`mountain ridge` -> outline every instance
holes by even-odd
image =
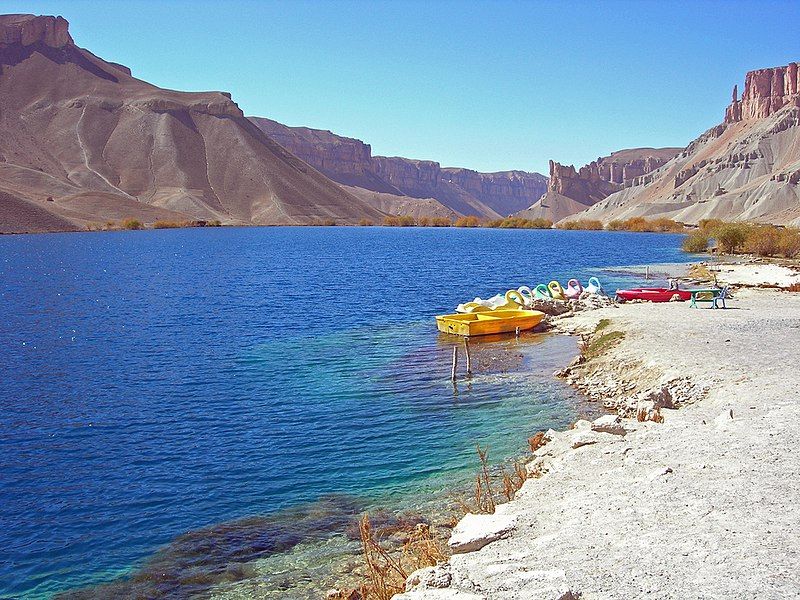
[[[216,92],[182,92],[163,89],[132,77],[128,68],[104,61],[74,44],[66,22],[61,16],[0,15],[0,166],[0,191],[27,202],[79,228],[106,219],[120,207],[126,216],[148,220],[217,219],[227,224],[305,224],[328,219],[351,224],[363,218],[381,219],[384,214],[341,188],[273,141],[247,119],[228,93]]]

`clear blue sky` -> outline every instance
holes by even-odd
[[[228,90],[247,115],[267,116],[287,124],[323,128],[372,143],[373,153],[436,160],[447,166],[462,166],[486,171],[512,168],[547,172],[547,159],[579,165],[617,149],[642,146],[681,146],[721,120],[734,83],[742,87],[745,71],[800,60],[800,2],[712,1],[496,2],[399,1],[387,2],[257,1],[3,0],[2,11],[59,14],[68,19],[77,44],[106,59],[130,66],[135,76],[173,90]]]

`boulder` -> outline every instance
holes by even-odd
[[[626,435],[626,430],[621,419],[618,415],[610,414],[609,415],[605,415],[593,421],[591,428],[593,431],[607,433],[615,435]]]
[[[479,550],[490,543],[509,536],[515,529],[516,521],[514,517],[497,513],[480,515],[468,513],[459,522],[454,529],[448,542],[453,554],[471,552]]]

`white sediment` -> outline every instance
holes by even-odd
[[[593,423],[583,421],[567,432],[548,432],[549,442],[537,451],[529,470],[545,472],[542,477],[528,479],[514,500],[502,507],[502,525],[513,524],[511,530],[487,521],[486,533],[494,539],[481,545],[479,528],[468,531],[464,538],[480,550],[453,555],[447,564],[415,574],[401,599],[590,599],[800,598],[800,361],[800,294],[772,290],[738,289],[727,310],[690,309],[688,303],[630,304],[583,312],[562,321],[559,327],[577,332],[592,331],[601,318],[612,320],[604,331],[625,331],[625,339],[598,358],[575,367],[568,375],[576,385],[601,389],[595,399],[608,402],[635,418],[602,417]],[[746,284],[791,285],[793,272],[764,265],[725,265],[719,278]],[[651,418],[660,414],[664,422],[637,421],[636,414]],[[481,523],[473,519],[461,529]]]

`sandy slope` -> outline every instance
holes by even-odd
[[[516,499],[476,528],[478,537],[510,520],[513,524],[511,535],[473,552],[453,556],[449,564],[421,578],[427,581],[400,598],[417,598],[584,598],[797,598],[800,591],[800,456],[800,415],[796,375],[800,370],[800,294],[768,290],[739,290],[729,310],[690,309],[687,303],[637,304],[608,308],[564,320],[565,328],[590,331],[600,318],[611,318],[612,328],[627,332],[626,338],[601,359],[601,366],[582,367],[578,378],[599,387],[604,377],[623,398],[665,383],[693,393],[675,397],[696,401],[677,410],[662,409],[664,424],[623,419],[627,435],[592,432],[584,422],[580,429],[558,434],[538,452],[545,476],[528,480]],[[752,268],[729,267],[728,279],[757,280]],[[707,389],[707,395],[699,400],[699,389]]]

